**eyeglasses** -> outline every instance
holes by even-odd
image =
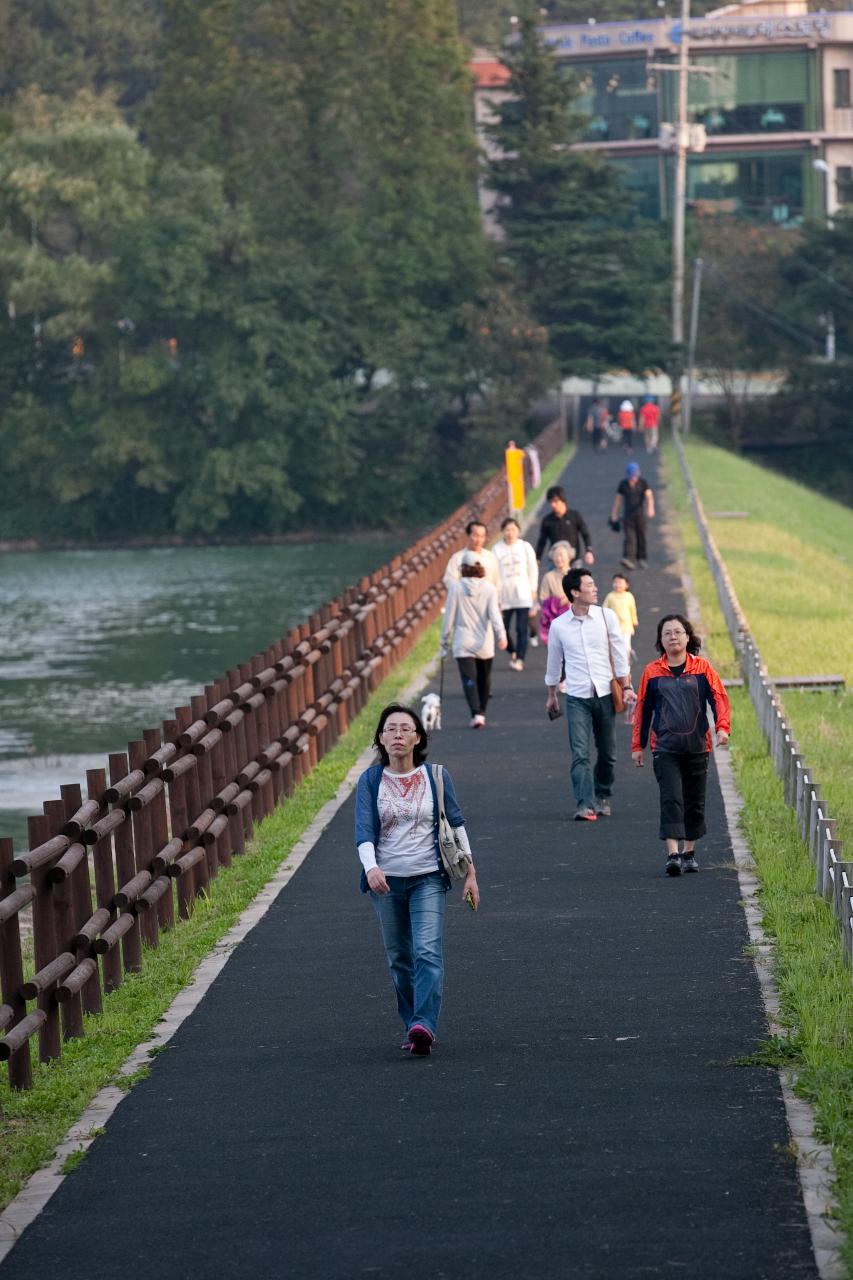
[[[665,631],[661,633],[662,640],[679,638],[683,636],[687,636],[687,632],[682,629],[670,631]]]
[[[406,724],[394,725],[386,723],[382,731],[383,734],[390,733],[397,733],[416,734],[418,731],[415,726]]]

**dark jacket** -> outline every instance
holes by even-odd
[[[378,810],[378,793],[384,765],[378,764],[367,769],[358,779],[356,791],[355,824],[355,838],[356,846],[369,841],[377,848],[380,836],[380,820]],[[444,795],[446,816],[453,829],[464,826],[464,818],[458,804],[451,775],[444,769]],[[443,869],[439,850],[438,837],[439,817],[436,790],[432,769],[427,764],[426,769],[433,798],[433,830],[437,869],[441,869],[449,887],[450,881]],[[362,867],[360,886],[363,893],[369,891],[366,876]]]
[[[711,739],[706,707],[711,707],[718,731],[730,732],[730,710],[728,696],[718,674],[706,659],[688,654],[682,675],[674,676],[665,656],[647,665],[642,676],[635,709],[632,743],[632,751],[643,748],[650,742],[652,751],[683,753],[706,752],[711,750]]]
[[[581,538],[584,544],[583,551],[592,550],[591,541],[587,525],[581,513],[569,507],[562,517],[551,511],[543,518],[535,550],[538,561],[546,547],[560,541],[568,541],[575,550],[575,555],[579,556],[583,553],[580,543]]]

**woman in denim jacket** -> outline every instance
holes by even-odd
[[[361,886],[370,896],[377,915],[406,1037],[400,1048],[417,1056],[429,1055],[434,1041],[441,1007],[443,978],[443,935],[445,895],[451,883],[441,864],[438,842],[439,812],[432,770],[423,764],[427,753],[427,733],[416,712],[395,703],[382,710],[374,739],[380,762],[365,771],[358,780],[356,795],[356,842],[362,867]],[[470,859],[470,869],[464,883],[464,893],[475,910],[479,904],[479,891],[470,848],[450,775],[444,771],[445,813]]]

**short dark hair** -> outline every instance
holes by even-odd
[[[701,639],[696,632],[691,622],[683,615],[671,613],[664,616],[659,620],[656,634],[655,647],[659,654],[663,655],[665,651],[661,638],[662,630],[665,624],[671,621],[678,621],[684,628],[688,637],[686,648],[688,653],[694,656],[698,654],[701,648]]]
[[[589,569],[581,566],[569,570],[562,580],[563,592],[571,604],[573,598],[572,591],[579,591],[581,581],[585,576],[593,577]]]
[[[462,563],[460,566],[460,577],[465,578],[481,578],[485,577],[485,569],[481,562],[477,562],[473,564],[468,564]]]
[[[412,719],[418,734],[418,740],[414,750],[414,763],[416,767],[424,762],[428,753],[428,734],[418,713],[412,708],[399,703],[391,703],[384,708],[380,715],[373,742],[381,761],[384,766],[390,763],[387,751],[381,743],[380,736],[384,729],[385,722],[393,713],[404,713]]]
[[[546,500],[549,502],[554,499],[559,499],[563,501],[566,501],[565,489],[561,486],[551,486],[546,493]]]
[[[510,515],[504,518],[500,526],[501,530],[505,529],[510,524],[514,524],[520,531],[520,526],[519,522],[515,517]]]
[[[628,586],[630,584],[630,580],[625,572],[618,571],[613,574],[612,580],[614,581],[618,578],[624,580]]]
[[[487,529],[485,522],[479,519],[474,519],[469,521],[465,528],[466,535],[470,535],[473,528],[478,526]]]

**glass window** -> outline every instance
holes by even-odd
[[[834,108],[849,108],[851,104],[851,90],[850,69],[833,69]]]
[[[657,220],[661,215],[661,162],[658,156],[635,156],[616,159],[612,162],[623,182],[627,195],[627,200],[632,214],[651,220]]]
[[[753,54],[714,54],[704,51],[695,60],[701,65],[712,69],[713,75],[692,74],[689,79],[689,106],[692,118],[703,124],[710,135],[787,132],[795,132],[816,127],[815,94],[812,90],[812,58],[808,53],[793,51]],[[673,118],[677,76],[666,74],[664,87],[667,97],[668,120]]]
[[[742,155],[723,158],[691,156],[688,161],[687,196],[689,204],[695,213],[705,216],[728,215],[759,221],[768,221],[780,226],[798,226],[806,213],[807,195],[804,173],[807,158],[803,152],[762,155]]]
[[[837,166],[835,171],[836,191],[837,200],[840,205],[853,203],[853,167],[849,166]]]
[[[593,60],[575,64],[569,62],[561,64],[576,77],[580,90],[577,110],[589,118],[584,138],[590,141],[608,141],[656,138],[658,131],[657,93],[649,86],[645,60],[636,58]]]

